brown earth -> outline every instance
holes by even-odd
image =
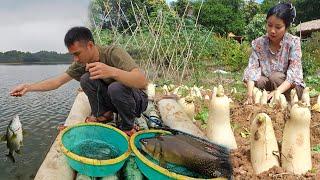
[[[237,150],[232,151],[231,156],[231,160],[233,164],[234,172],[234,179],[320,179],[320,153],[312,152],[312,156],[313,170],[303,175],[295,175],[291,173],[287,172],[281,167],[274,167],[271,169],[258,175],[255,175],[252,167],[250,161],[250,137],[242,137],[241,133],[246,132],[246,130],[250,130],[250,124],[257,113],[264,112],[270,116],[272,120],[274,129],[276,136],[277,140],[281,145],[282,136],[282,132],[284,128],[285,121],[289,118],[289,112],[284,112],[279,108],[259,107],[251,105],[242,105],[239,103],[235,103],[233,108],[231,110],[231,122],[235,128],[234,132],[238,146]],[[320,113],[312,111],[312,118],[310,127],[311,129],[311,147],[313,147],[320,143]],[[312,99],[312,104],[315,104],[315,99]]]

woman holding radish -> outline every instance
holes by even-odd
[[[255,87],[269,91],[268,96],[269,101],[274,95],[275,90],[278,90],[286,96],[287,100],[290,100],[290,90],[295,88],[300,100],[305,85],[303,81],[303,74],[301,60],[302,55],[300,42],[300,38],[288,33],[288,29],[293,22],[296,15],[296,11],[293,5],[289,3],[280,3],[269,10],[267,14],[266,23],[267,34],[256,39],[252,43],[252,51],[247,68],[245,69],[243,79],[247,86],[247,100],[244,104],[249,104],[253,103],[253,89]]]

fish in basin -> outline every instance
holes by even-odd
[[[230,162],[229,157],[224,154],[219,154],[217,153],[214,155],[203,150],[203,148],[199,148],[189,143],[181,137],[177,137],[173,135],[162,135],[149,138],[144,138],[140,139],[141,149],[146,153],[155,159],[159,161],[160,166],[166,168],[166,163],[171,163],[183,166],[190,170],[203,175],[210,178],[215,177],[226,177],[230,178],[232,174],[232,167]]]

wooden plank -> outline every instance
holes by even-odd
[[[68,165],[66,160],[63,154],[60,150],[59,143],[59,139],[62,134],[58,134],[58,135],[46,156],[35,177],[35,180],[55,180],[59,179],[68,180],[73,180],[75,177],[75,173],[73,169]],[[90,115],[91,111],[90,105],[87,97],[84,92],[79,92],[76,98],[64,125],[67,126],[73,125],[79,123],[84,122],[85,118]]]

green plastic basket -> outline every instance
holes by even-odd
[[[141,172],[149,179],[159,179],[163,180],[168,179],[196,179],[198,178],[194,178],[169,171],[169,170],[162,167],[152,161],[141,153],[140,153],[139,149],[141,148],[140,142],[139,144],[140,139],[145,138],[153,137],[157,135],[166,134],[171,134],[170,132],[162,130],[143,130],[145,131],[140,131],[131,136],[130,141],[130,146],[133,152],[136,156],[135,159],[138,166]],[[227,179],[225,178],[213,178],[217,180],[220,179]]]
[[[106,125],[99,123],[81,123],[74,126],[70,126],[63,131],[60,137],[60,146],[67,159],[68,164],[75,170],[82,174],[93,177],[102,177],[114,174],[123,166],[126,160],[130,156],[130,151],[128,139],[128,136],[120,130],[112,126]],[[117,150],[117,156],[111,159],[98,159],[86,157],[85,158],[84,154],[79,154],[79,151],[74,151],[75,147],[81,143],[85,143],[87,142],[99,142],[109,144]]]

